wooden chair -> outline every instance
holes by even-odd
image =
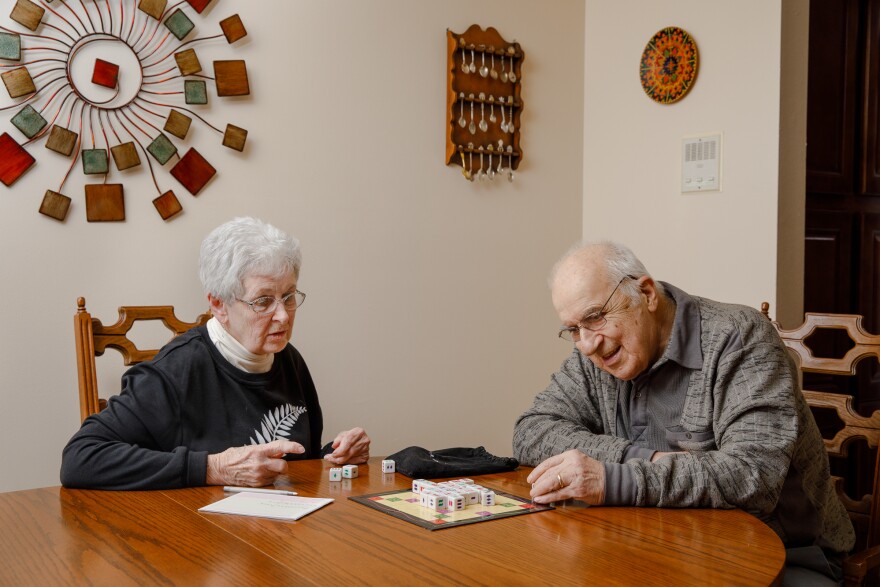
[[[119,317],[116,323],[110,326],[104,326],[100,320],[92,317],[85,307],[86,299],[80,296],[77,300],[77,310],[74,320],[81,420],[105,408],[107,401],[98,396],[95,356],[101,356],[108,347],[116,349],[123,357],[124,365],[128,366],[152,359],[160,349],[139,350],[127,336],[136,320],[159,320],[172,334],[171,338],[185,332],[191,328],[205,324],[211,317],[210,311],[199,315],[195,322],[184,322],[176,317],[173,306],[122,306],[118,308]]]
[[[863,317],[858,315],[805,313],[805,322],[794,330],[785,330],[773,321],[784,343],[796,359],[802,372],[849,376],[856,375],[856,365],[863,359],[880,360],[880,336],[867,333],[862,325]],[[853,552],[844,562],[845,585],[861,585],[870,571],[880,565],[880,515],[878,509],[880,498],[880,450],[877,455],[874,459],[872,493],[855,500],[846,494],[842,477],[833,477],[835,487],[857,530],[857,543]],[[863,440],[871,449],[877,449],[880,438],[880,410],[874,411],[870,417],[860,416],[853,407],[854,397],[846,394],[812,391],[804,389],[803,393],[809,405],[816,410],[832,410],[843,425],[833,437],[823,439],[830,458],[845,458],[852,441]],[[846,331],[854,344],[842,358],[816,357],[805,343],[806,339],[820,329],[838,329]],[[761,310],[769,320],[769,304],[763,302]]]

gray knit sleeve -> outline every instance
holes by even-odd
[[[549,386],[537,395],[531,407],[519,417],[514,427],[513,442],[513,455],[523,464],[533,466],[550,457],[571,449],[577,449],[600,461],[620,462],[631,441],[610,436],[610,422],[605,419],[605,412],[615,413],[613,409],[608,410],[607,405],[615,397],[604,380],[593,373],[586,364],[588,360],[575,350],[552,377]]]

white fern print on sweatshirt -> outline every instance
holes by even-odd
[[[252,437],[250,439],[252,445],[265,444],[278,439],[288,439],[292,428],[302,414],[306,412],[305,406],[294,406],[290,404],[286,404],[269,411],[263,418],[261,422],[261,428],[254,431],[256,438]]]

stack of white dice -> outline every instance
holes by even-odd
[[[412,484],[412,492],[418,495],[422,506],[436,511],[443,510],[453,511],[462,510],[468,506],[478,504],[485,506],[495,505],[496,494],[491,490],[474,483],[472,479],[465,478],[436,483],[422,479],[415,479]]]

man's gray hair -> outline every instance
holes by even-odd
[[[585,259],[594,252],[604,263],[607,279],[613,286],[629,275],[637,278],[650,275],[644,265],[628,247],[620,243],[608,240],[600,240],[598,241],[586,241],[576,244],[567,251],[554,266],[551,272],[550,280],[551,286],[555,281],[561,266],[574,257],[581,257]],[[637,303],[639,299],[640,289],[636,280],[625,280],[619,288],[632,302]],[[666,290],[661,283],[655,280],[656,289],[662,296]]]
[[[251,217],[238,217],[215,228],[204,240],[200,248],[199,275],[205,293],[229,303],[245,294],[243,280],[252,275],[283,277],[293,274],[298,276],[302,261],[302,253],[298,240],[272,225]]]

